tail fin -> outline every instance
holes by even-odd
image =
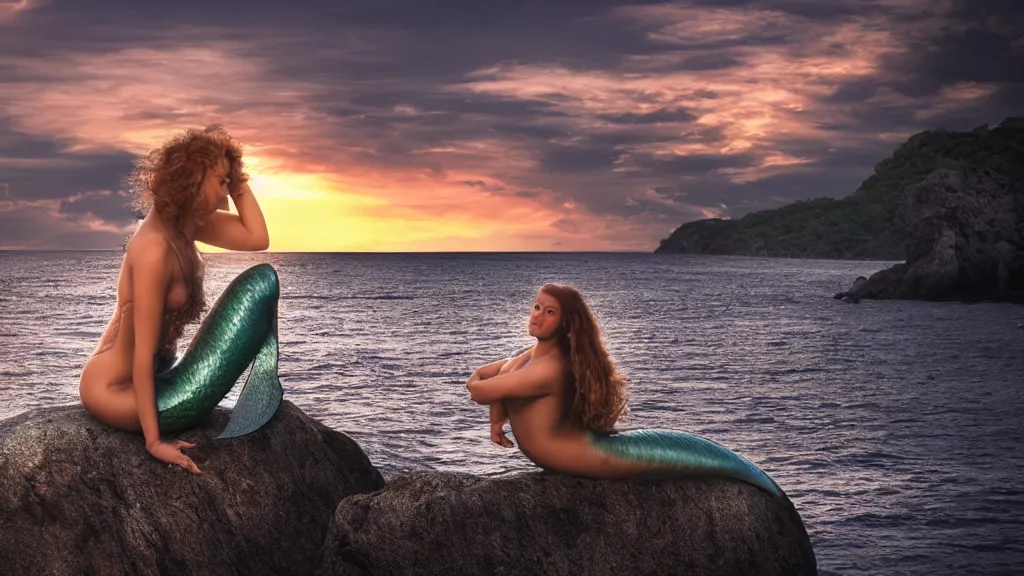
[[[665,470],[674,470],[681,474],[703,473],[724,475],[743,480],[765,490],[776,497],[784,497],[784,493],[777,483],[755,464],[737,453],[713,441],[694,434],[673,430],[643,429],[607,434],[591,434],[591,440],[594,446],[607,453],[631,460],[665,466]]]
[[[275,318],[271,329],[254,360],[238,399],[230,415],[228,424],[217,438],[222,439],[246,435],[260,428],[275,415],[283,396],[283,391],[278,375],[278,363],[279,355],[277,331],[277,323]]]

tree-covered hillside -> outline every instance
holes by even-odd
[[[896,149],[892,155],[877,164],[873,174],[853,193],[841,199],[820,198],[796,202],[776,209],[752,213],[736,220],[710,219],[685,223],[662,242],[655,252],[847,259],[903,260],[906,230],[896,215],[896,207],[906,187],[922,181],[935,170],[964,163],[988,167],[1014,180],[1024,181],[1024,118],[1011,117],[994,127],[982,126],[970,132],[950,132],[941,128],[916,134]]]

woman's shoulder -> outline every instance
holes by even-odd
[[[567,371],[571,371],[571,364],[565,356],[560,352],[554,352],[556,353],[546,354],[531,361],[530,364],[534,366],[536,370],[546,373],[550,377],[562,381]]]
[[[150,266],[167,264],[173,248],[168,239],[157,231],[147,230],[140,227],[127,244],[125,252],[125,264],[134,267],[140,264]]]

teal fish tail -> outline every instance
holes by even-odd
[[[769,476],[756,465],[742,456],[723,446],[700,436],[678,431],[650,429],[611,433],[591,434],[591,442],[597,449],[617,457],[662,467],[667,471],[685,474],[707,474],[727,476],[745,481],[758,487],[779,498],[784,497],[784,492]]]
[[[273,267],[265,263],[248,268],[232,280],[211,308],[179,361],[169,369],[154,376],[159,426],[162,432],[176,432],[195,427],[203,421],[230,391],[246,369],[251,366],[245,385],[232,412],[222,438],[244,435],[258,429],[275,414],[283,395],[278,373],[277,312],[280,289],[278,276]]]

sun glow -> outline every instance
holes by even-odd
[[[431,193],[436,203],[420,204],[404,201],[401,191],[378,186],[345,184],[332,174],[297,173],[269,167],[257,157],[249,156],[246,161],[251,187],[264,215],[271,240],[269,251],[282,252],[469,251],[508,250],[546,250],[551,248],[550,237],[530,238],[537,230],[538,223],[554,223],[561,215],[557,213],[538,209],[536,205],[526,200],[515,202],[508,199],[483,196],[474,201],[466,201],[464,190],[455,190],[455,195],[442,183]],[[222,248],[201,244],[200,249],[205,252],[225,252]],[[446,195],[461,201],[442,203]],[[503,218],[493,219],[494,213],[501,213]]]

